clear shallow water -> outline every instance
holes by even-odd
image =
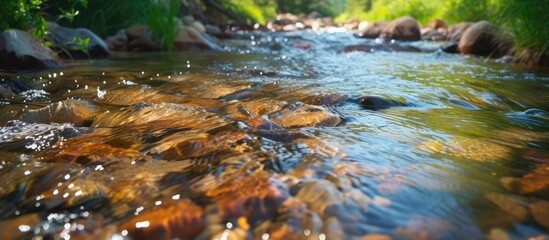
[[[36,236],[62,238],[92,238],[109,237],[158,238],[305,239],[359,239],[364,236],[400,239],[477,239],[489,236],[499,240],[503,234],[519,239],[547,234],[546,203],[549,199],[549,127],[549,72],[438,52],[432,43],[391,44],[417,47],[419,52],[346,52],[344,47],[356,45],[378,46],[379,42],[357,39],[345,32],[243,33],[241,39],[221,42],[225,52],[157,53],[117,53],[109,60],[77,63],[67,69],[6,75],[12,79],[17,78],[39,90],[23,93],[1,106],[0,155],[2,162],[0,196],[0,227],[7,238],[29,238]],[[407,105],[375,110],[361,106],[357,99],[363,96],[378,96]]]

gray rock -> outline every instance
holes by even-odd
[[[46,39],[54,44],[51,48],[59,50],[62,57],[74,59],[101,58],[106,58],[110,56],[109,46],[98,36],[88,29],[84,28],[70,28],[58,26],[55,24],[49,24],[48,29],[51,34],[47,35]],[[87,48],[87,53],[79,48],[83,47],[74,42],[74,38],[78,38],[85,40],[89,38],[89,42]]]
[[[52,68],[63,67],[63,63],[52,50],[44,46],[37,40],[28,33],[17,29],[13,29],[0,33],[0,68],[5,69],[15,69],[19,70]]]

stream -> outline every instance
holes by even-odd
[[[68,68],[38,72],[0,73],[4,82],[20,81],[33,89],[22,91],[8,101],[0,102],[0,239],[383,239],[523,239],[547,234],[549,225],[549,72],[477,58],[443,53],[434,42],[387,42],[355,38],[352,33],[336,29],[323,29],[319,31],[273,32],[241,32],[238,39],[220,41],[220,51],[168,53],[116,53],[108,60],[76,61]]]

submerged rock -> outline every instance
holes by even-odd
[[[310,96],[302,100],[306,103],[319,106],[329,106],[340,105],[344,103],[350,99],[346,96],[340,94],[334,93],[325,93],[314,96]]]
[[[489,139],[477,139],[461,137],[456,137],[451,140],[450,144],[447,149],[448,153],[455,156],[462,157],[477,161],[493,161],[509,159],[511,151],[510,149],[506,147],[488,140]]]
[[[80,130],[69,124],[31,124],[16,120],[8,122],[5,126],[0,129],[0,150],[7,151],[21,151],[25,152],[34,151],[40,151],[52,146],[60,140],[66,139],[77,136],[82,133]]]
[[[12,29],[7,31],[0,33],[0,68],[7,69],[38,69],[62,67],[64,64],[53,51],[43,45],[28,33],[17,29]]]
[[[520,193],[526,195],[531,195],[543,197],[549,197],[549,164],[543,164],[538,166],[534,171],[525,175],[520,178],[502,178],[501,181],[503,185],[507,190]]]
[[[295,198],[299,199],[307,204],[309,209],[317,213],[322,215],[327,207],[343,203],[344,199],[343,195],[337,188],[334,184],[326,180],[321,179],[313,181],[309,182],[306,182],[299,186],[299,190]]]
[[[30,123],[70,123],[76,126],[88,126],[92,120],[98,113],[97,107],[92,102],[81,100],[69,99],[54,103],[39,109],[29,110],[21,113],[20,120]]]
[[[381,97],[373,96],[363,96],[365,97],[360,97],[357,101],[358,104],[364,108],[370,110],[379,110],[386,109],[392,107],[396,107],[407,106],[406,104],[395,100],[388,100]]]
[[[546,229],[549,230],[549,202],[547,201],[540,200],[533,202],[530,206],[532,215],[536,221],[537,222]]]
[[[201,207],[184,201],[180,201],[176,203],[168,203],[142,213],[126,221],[118,227],[119,231],[127,231],[129,236],[133,239],[192,239],[205,229],[206,223],[204,218],[205,214]]]
[[[107,112],[97,115],[94,119],[92,125],[94,127],[118,127],[122,125],[136,125],[161,121],[169,121],[173,123],[172,125],[186,126],[193,128],[200,128],[204,131],[211,128],[224,125],[224,121],[211,115],[201,108],[192,105],[188,106],[175,104],[137,104],[117,112]]]
[[[271,174],[263,171],[258,171],[253,173],[242,176],[236,176],[228,178],[217,184],[211,189],[205,192],[206,197],[213,198],[216,207],[220,216],[225,220],[235,220],[242,216],[248,219],[248,223],[253,227],[262,220],[269,219],[273,217],[279,207],[289,196],[288,192],[283,189],[271,179]]]
[[[497,58],[509,53],[513,45],[513,41],[497,26],[486,21],[482,21],[474,24],[465,31],[459,42],[459,49],[462,54],[470,54]]]
[[[259,117],[263,115],[271,114],[278,111],[282,109],[282,107],[286,105],[286,103],[281,101],[271,100],[258,100],[256,101],[236,102],[226,107],[226,112],[231,115],[233,119],[241,121]]]
[[[529,217],[529,210],[524,206],[528,203],[523,199],[516,196],[500,194],[496,193],[490,193],[485,196],[489,201],[496,205],[502,210],[511,215],[517,221],[521,222],[526,221]]]
[[[380,36],[384,38],[389,39],[408,41],[414,41],[421,40],[421,35],[419,26],[416,20],[409,16],[405,16],[394,20],[389,24],[381,30]]]
[[[281,112],[278,116],[272,118],[272,121],[278,125],[285,128],[306,127],[314,127],[321,126],[334,127],[342,123],[341,118],[337,115],[330,112],[324,108],[319,106],[308,105],[299,106],[294,109],[286,109]]]

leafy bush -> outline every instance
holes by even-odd
[[[147,14],[146,21],[149,28],[153,33],[154,35],[159,41],[162,49],[166,49],[170,50],[174,47],[173,45],[178,33],[180,25],[181,25],[180,21],[177,17],[181,4],[181,0],[151,0],[151,4],[147,7]]]
[[[24,30],[33,30],[33,36],[39,39],[43,39],[46,33],[46,28],[47,26],[46,19],[53,20],[54,16],[48,16],[44,9],[57,7],[60,13],[56,15],[56,19],[65,18],[71,20],[78,14],[78,10],[74,9],[79,6],[82,7],[87,7],[87,0],[66,0],[62,1],[34,0],[3,0],[2,6],[0,9],[0,31],[4,31],[13,28]],[[65,8],[59,8],[60,3],[68,7]]]
[[[59,24],[70,27],[84,27],[89,29],[100,36],[105,37],[115,34],[118,30],[126,28],[137,23],[146,23],[146,11],[151,3],[151,0],[93,0],[88,3],[88,7],[85,9],[81,9],[79,14],[73,21],[69,21],[66,19],[60,19]],[[49,11],[57,11],[53,9]]]

